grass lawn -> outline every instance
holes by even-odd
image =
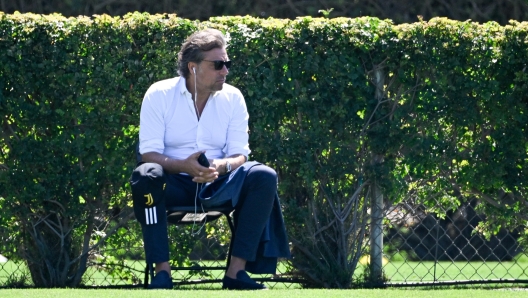
[[[464,261],[450,262],[443,261],[435,263],[431,261],[417,262],[396,261],[387,263],[383,268],[386,275],[389,279],[390,283],[413,282],[423,282],[461,280],[486,280],[509,279],[519,279],[528,280],[528,262],[499,262],[495,261],[487,262],[468,262]],[[364,267],[358,266],[356,274],[362,273]]]
[[[409,297],[430,298],[453,298],[457,297],[468,298],[491,298],[528,297],[528,291],[511,289],[480,290],[466,289],[433,290],[417,289],[410,290],[406,289],[347,290],[280,290],[258,291],[243,291],[201,290],[161,290],[156,291],[138,290],[105,290],[53,289],[26,289],[22,290],[14,289],[2,289],[0,292],[0,297],[7,297],[12,298],[19,297],[60,298],[64,297],[87,298],[113,298],[117,297],[130,298],[146,298],[150,297],[154,298],[173,297],[199,298],[238,297],[262,297],[266,298],[287,297],[317,298],[342,297],[367,298],[405,298]]]
[[[411,262],[403,260],[394,260],[386,263],[383,268],[385,275],[389,279],[388,284],[411,283],[442,281],[493,280],[505,279],[528,280],[528,258],[524,257],[511,262]],[[300,289],[300,285],[295,283],[287,283],[265,282],[274,296],[299,297],[319,297],[323,296],[334,297],[350,296],[359,297],[399,297],[412,297],[408,294],[418,295],[422,298],[441,294],[440,298],[451,297],[476,297],[480,298],[491,297],[528,297],[528,291],[518,288],[520,284],[501,284],[502,287],[512,287],[512,289],[498,289],[500,286],[473,285],[462,290],[445,287],[441,289],[426,290],[426,286],[405,290],[398,288],[392,288],[380,290],[351,290],[333,291]],[[95,295],[105,297],[120,297],[125,295],[129,298],[140,297],[149,297],[151,292],[138,289],[100,290],[88,290],[84,289],[66,290],[53,289],[49,290],[29,289],[18,290],[14,289],[0,289],[0,297],[72,297],[81,298]],[[110,276],[109,272],[101,270],[91,266],[84,276],[85,285],[106,286],[141,284],[143,277],[144,261],[130,261],[127,266],[133,270],[126,276]],[[162,298],[164,295],[192,297],[196,295],[203,297],[210,295],[230,297],[246,297],[249,292],[232,292],[220,290],[221,282],[183,286],[171,291],[156,291]],[[0,264],[0,286],[16,284],[26,286],[31,286],[29,272],[23,263],[8,262]],[[209,278],[220,280],[223,276],[223,271],[209,271]],[[173,273],[173,278],[180,279],[189,272],[181,270]],[[355,279],[361,275],[366,266],[360,264],[355,273]],[[259,292],[251,294],[266,298],[266,293]],[[282,272],[286,270],[281,263],[278,272]],[[478,289],[495,288],[492,290],[478,290]],[[526,287],[525,283],[520,285]],[[199,278],[195,277],[190,280]]]
[[[389,284],[443,281],[515,279],[522,280],[528,280],[528,261],[524,258],[513,262],[419,262],[397,261],[388,262],[383,268],[385,274],[389,280]],[[84,276],[85,284],[97,286],[128,285],[142,283],[143,278],[144,262],[132,261],[128,264],[132,270],[131,275],[121,276],[110,276],[108,272],[99,270],[95,267],[90,267]],[[23,263],[8,262],[0,264],[0,287],[19,281],[18,285],[30,285],[29,272]],[[299,284],[281,283],[267,283],[268,287],[276,289],[300,289]],[[224,271],[209,271],[210,276],[205,279],[221,279]],[[220,288],[220,283],[201,284],[201,289],[216,289]],[[189,271],[173,271],[173,278],[181,280]],[[359,265],[355,273],[355,279],[361,275],[365,266]],[[280,266],[278,272],[283,272],[287,269]],[[200,278],[196,276],[192,280]]]

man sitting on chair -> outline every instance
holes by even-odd
[[[172,288],[172,281],[170,273],[166,207],[177,205],[187,205],[200,207],[199,199],[202,188],[218,182],[216,189],[228,186],[234,176],[239,177],[241,188],[236,189],[238,196],[232,200],[235,211],[235,222],[236,228],[231,259],[223,280],[223,289],[266,289],[264,285],[257,283],[248,276],[246,270],[253,273],[275,273],[276,259],[290,256],[282,216],[277,204],[277,176],[274,170],[262,164],[246,161],[250,151],[248,143],[248,114],[244,98],[238,89],[225,83],[231,64],[226,51],[226,42],[222,33],[214,29],[207,29],[193,34],[184,42],[178,55],[178,72],[180,76],[154,83],[145,94],[140,112],[139,151],[143,159],[134,171],[131,180],[135,214],[142,227],[147,264],[155,264],[155,276],[148,288]],[[251,262],[259,260],[275,260],[272,270],[269,266],[250,266]],[[199,164],[198,157],[205,152],[210,164],[207,168]],[[270,227],[270,223],[280,227],[280,235],[273,235],[277,229]],[[272,248],[262,246],[275,241]]]

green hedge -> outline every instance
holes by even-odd
[[[524,227],[527,219],[526,175],[528,156],[526,61],[528,57],[527,22],[504,26],[440,19],[396,26],[389,21],[369,17],[353,19],[300,18],[293,20],[223,17],[199,23],[169,15],[130,14],[122,18],[106,16],[67,18],[58,15],[0,14],[0,114],[2,126],[0,144],[0,222],[1,252],[14,252],[29,262],[36,286],[78,286],[93,245],[130,220],[130,197],[127,181],[134,163],[133,146],[137,139],[140,103],[145,90],[155,81],[176,75],[176,56],[183,39],[198,28],[215,27],[229,34],[230,42],[228,52],[234,64],[227,81],[243,90],[250,113],[250,140],[253,151],[251,158],[268,163],[279,172],[281,198],[296,257],[292,268],[307,280],[306,286],[350,287],[364,230],[355,226],[358,216],[352,210],[366,210],[370,186],[381,186],[387,202],[394,203],[411,197],[431,208],[454,207],[471,197],[481,199],[480,209],[491,218],[480,227],[487,236],[501,228]],[[46,260],[56,264],[57,270],[44,269]],[[332,276],[336,269],[344,272]]]

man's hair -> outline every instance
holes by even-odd
[[[200,63],[204,58],[204,52],[217,48],[225,48],[227,45],[224,35],[218,30],[214,29],[206,29],[194,33],[185,40],[178,54],[178,75],[188,78],[190,74],[188,67],[188,62],[193,62]]]

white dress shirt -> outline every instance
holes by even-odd
[[[248,111],[243,96],[237,88],[224,83],[222,90],[211,94],[202,113],[199,121],[197,117],[191,93],[187,90],[185,77],[177,77],[154,83],[147,91],[143,99],[140,115],[139,148],[140,153],[155,152],[163,154],[171,158],[181,160],[198,151],[205,150],[209,159],[222,158],[236,154],[243,154],[247,158],[250,152],[248,141]]]

